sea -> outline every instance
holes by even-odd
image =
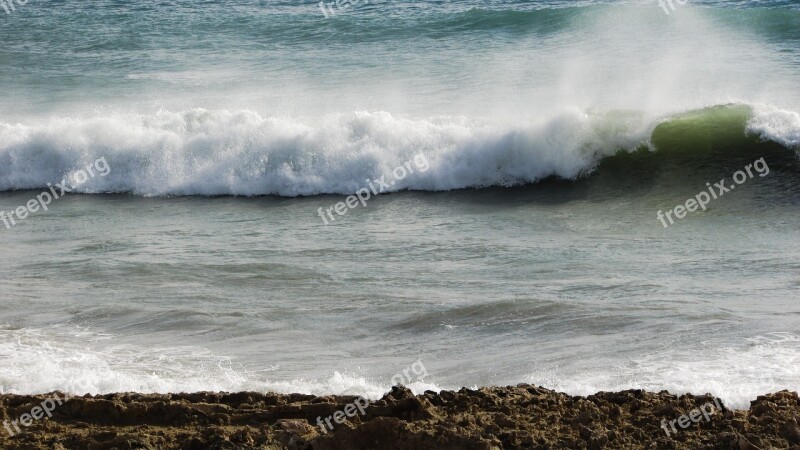
[[[800,388],[800,9],[798,1],[366,0],[326,2],[275,0],[29,0],[0,7],[0,342],[0,393],[70,393],[239,391],[380,396],[399,380],[416,392],[531,383],[574,395],[630,389],[716,395],[729,407],[746,408],[759,394]]]

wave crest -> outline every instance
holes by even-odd
[[[440,190],[521,185],[553,176],[571,179],[590,173],[605,156],[649,146],[654,131],[662,121],[634,112],[590,113],[574,110],[565,111],[539,123],[481,123],[464,117],[402,118],[386,112],[357,112],[326,117],[315,123],[282,117],[263,117],[256,112],[196,109],[182,112],[161,111],[153,115],[120,115],[86,119],[58,118],[35,124],[0,124],[0,190],[39,189],[104,156],[112,169],[107,177],[94,177],[77,189],[83,193],[130,193],[147,196],[212,195],[267,195],[296,196],[352,193],[364,186],[365,180],[379,178],[421,151],[430,163],[430,170],[414,173],[395,184],[391,190]],[[800,145],[800,114],[772,108],[754,112],[747,130],[790,147]]]

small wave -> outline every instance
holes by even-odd
[[[237,392],[246,391],[324,395],[362,395],[371,399],[378,399],[391,389],[391,379],[373,379],[365,375],[343,369],[324,376],[312,377],[288,377],[277,365],[259,370],[249,370],[230,358],[218,355],[202,347],[185,346],[140,348],[130,345],[108,345],[112,337],[70,327],[60,328],[55,332],[52,326],[51,330],[25,329],[0,329],[0,393],[39,394],[58,390],[76,395],[123,392],[162,393],[213,391]],[[418,379],[409,383],[407,387],[416,393],[441,389],[430,381]]]
[[[600,391],[617,391],[629,389],[643,389],[655,392],[666,390],[678,394],[691,393],[697,395],[710,393],[721,398],[727,406],[737,409],[748,409],[751,401],[761,395],[786,389],[798,391],[798,367],[796,363],[800,357],[800,336],[785,331],[743,339],[741,345],[732,346],[727,342],[704,342],[702,347],[689,350],[678,348],[665,349],[661,353],[634,358],[629,362],[601,370],[589,369],[580,372],[566,373],[550,369],[536,370],[528,381],[574,395],[591,395]]]

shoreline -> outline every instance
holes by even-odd
[[[634,448],[755,450],[765,448],[800,448],[800,400],[796,392],[782,391],[757,397],[748,410],[731,410],[713,396],[687,394],[679,396],[663,391],[655,393],[638,390],[602,392],[584,397],[572,396],[532,385],[524,385],[423,393],[416,396],[406,388],[396,386],[379,400],[371,401],[355,396],[257,393],[253,392],[226,393],[152,394],[124,393],[63,398],[65,394],[22,395],[0,394],[0,449],[109,449],[113,448],[170,449],[473,449]],[[16,426],[21,431],[10,437]]]

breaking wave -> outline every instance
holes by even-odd
[[[750,145],[769,140],[791,150],[800,147],[800,113],[765,106],[725,105],[663,117],[649,117],[633,110],[601,113],[567,110],[536,123],[487,123],[463,117],[442,116],[422,119],[399,117],[386,112],[357,112],[328,116],[315,122],[283,117],[262,117],[257,112],[197,109],[179,112],[160,111],[152,115],[116,115],[86,119],[56,118],[34,123],[0,123],[0,191],[39,189],[68,177],[103,156],[112,168],[109,176],[92,178],[76,190],[82,193],[129,193],[142,196],[231,195],[255,196],[259,195],[298,196],[352,193],[364,186],[365,180],[379,178],[421,151],[426,156],[431,169],[416,172],[397,182],[390,190],[422,190],[431,191],[531,184],[549,177],[576,179],[591,174],[601,161],[620,152],[692,150],[697,142]]]

